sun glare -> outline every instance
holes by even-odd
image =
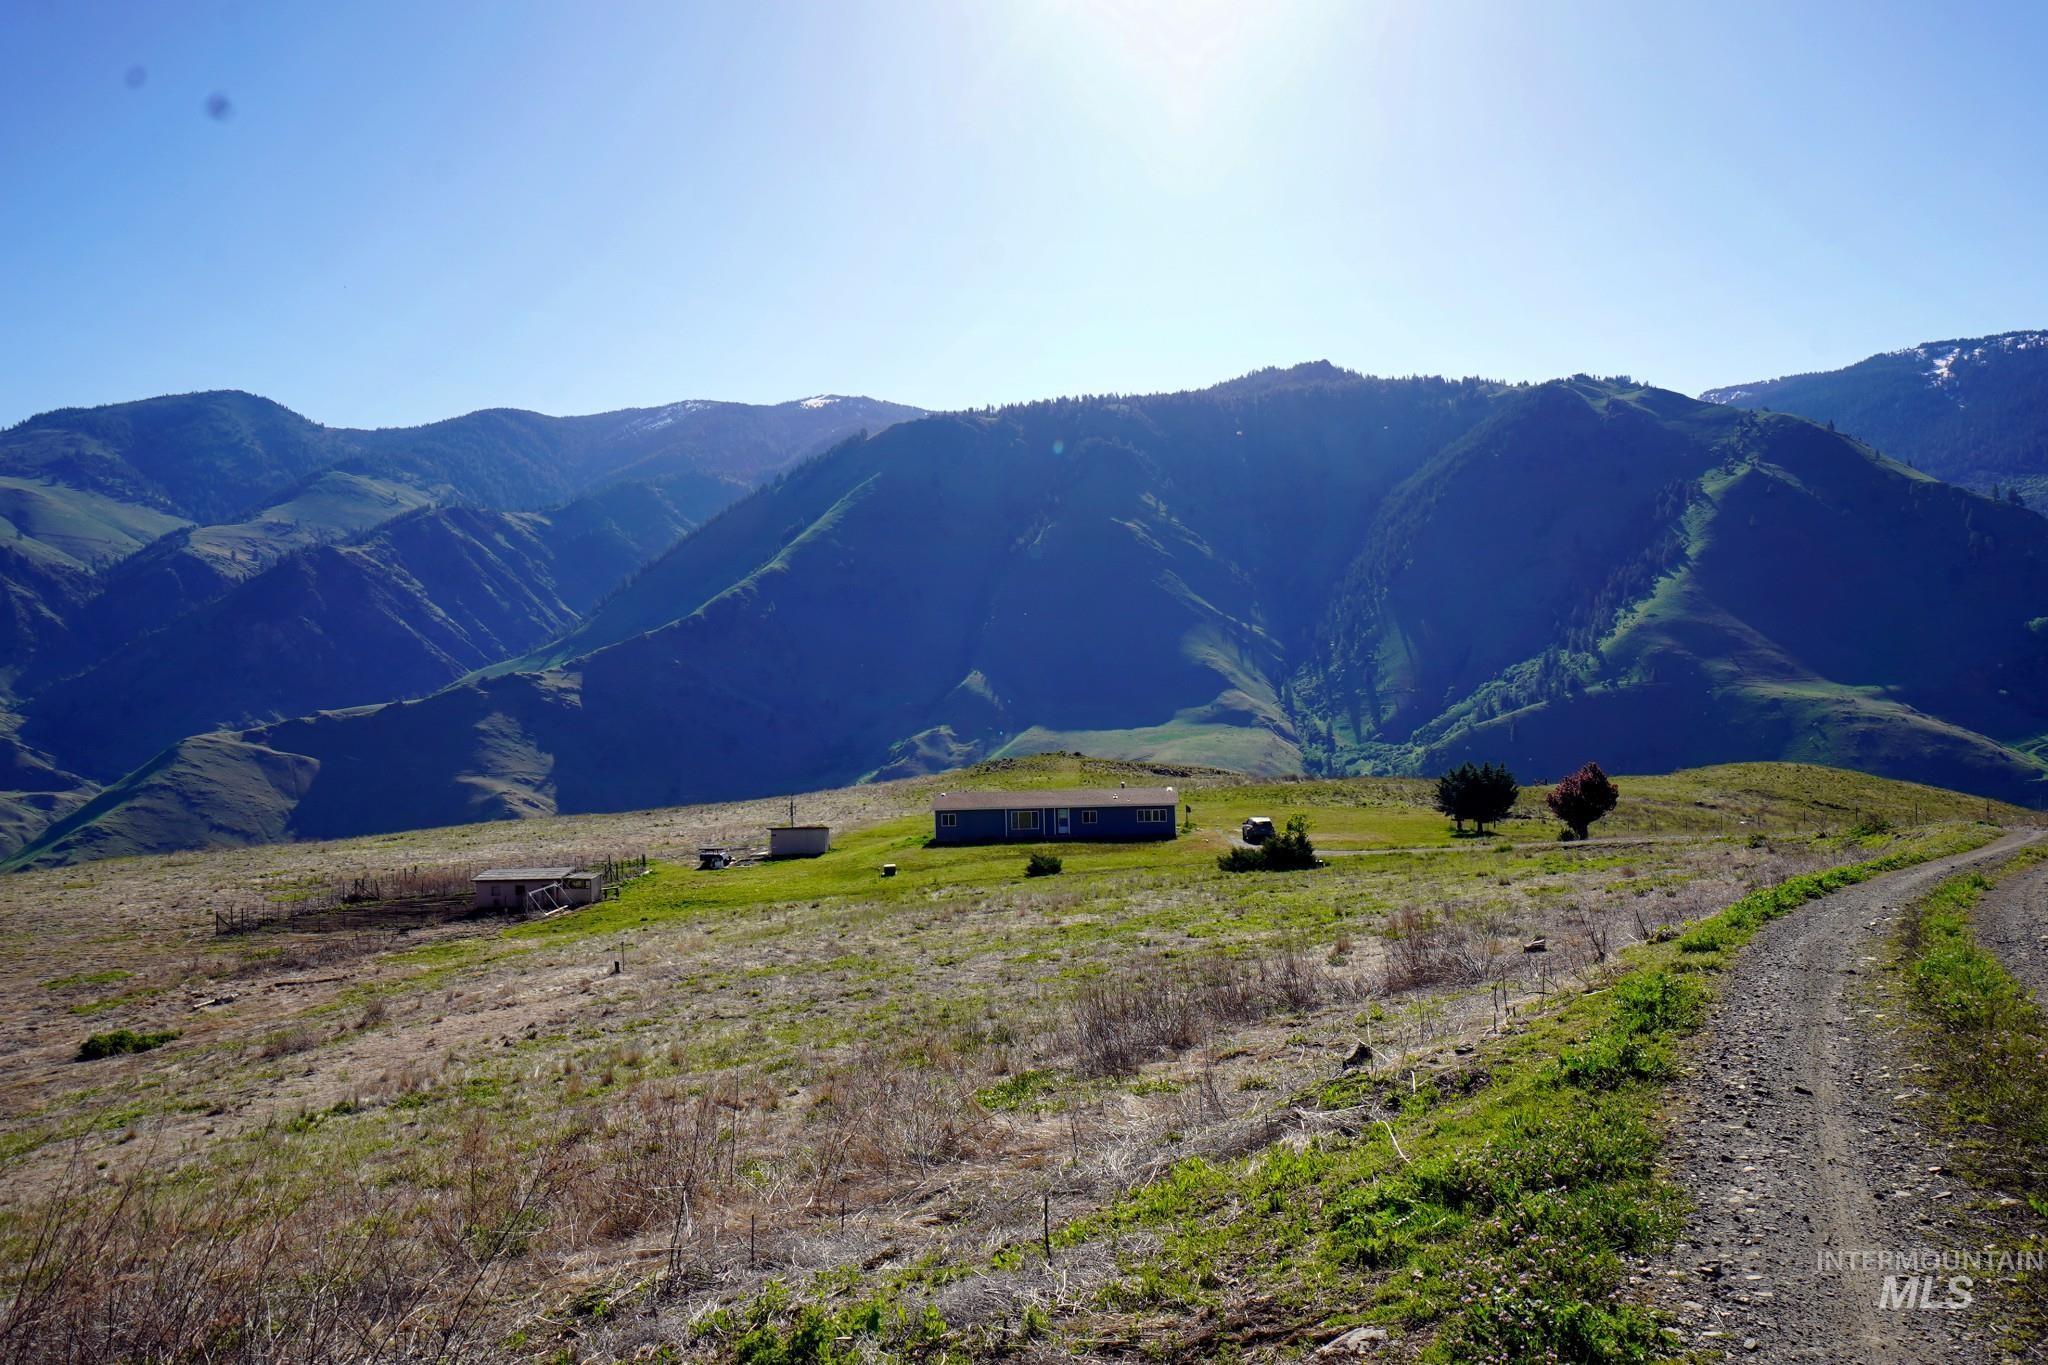
[[[1136,85],[1153,106],[1181,122],[1201,117],[1212,109],[1219,95],[1243,79],[1255,51],[1283,32],[1301,27],[1302,10],[1291,6],[1252,7],[1228,3],[1224,0],[1106,0],[1096,3],[1073,3],[1060,7],[1061,26],[1069,30],[1083,52],[1093,52],[1107,76]]]

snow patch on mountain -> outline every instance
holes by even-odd
[[[628,425],[624,430],[629,433],[643,433],[663,429],[673,424],[679,417],[715,406],[712,402],[705,400],[687,400],[660,408]]]
[[[1927,368],[1921,372],[1934,388],[1945,388],[1956,382],[1958,365],[1981,364],[1994,357],[2048,347],[2048,331],[2022,331],[1975,339],[1962,339],[1922,344],[1888,353],[1892,356],[1926,362]]]

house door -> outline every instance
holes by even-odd
[[[1066,837],[1070,835],[1071,827],[1071,809],[1063,808],[1056,811],[1056,832],[1059,837]]]

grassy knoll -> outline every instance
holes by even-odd
[[[929,848],[930,816],[911,815],[836,835],[832,851],[821,858],[746,866],[710,876],[671,866],[617,905],[514,932],[533,935],[613,933],[650,915],[700,914],[831,897],[895,904],[1015,881],[1032,853],[1053,851],[1053,845],[1013,844]],[[1619,778],[1624,800],[1616,815],[1594,827],[1599,838],[1740,836],[1762,833],[1880,831],[1887,828],[1984,817],[2022,824],[2032,813],[1949,792],[1808,765],[1739,764],[1661,776]],[[1247,815],[1269,815],[1282,826],[1291,815],[1306,815],[1319,849],[1399,850],[1486,846],[1489,841],[1461,838],[1430,805],[1432,784],[1414,779],[1352,779],[1272,783],[1225,780],[1211,771],[1180,779],[1184,804],[1192,807],[1193,830],[1172,842],[1155,844],[1058,844],[1069,879],[1142,871],[1171,876],[1202,870],[1225,847]],[[952,778],[924,780],[925,790],[959,787],[1025,790],[1108,783],[1133,772],[1132,766],[1065,754],[989,763]],[[1494,842],[1518,845],[1554,843],[1558,823],[1543,810],[1541,787],[1526,789],[1517,815]],[[878,875],[884,862],[899,867],[893,879]]]
[[[2008,1249],[2048,1253],[2048,1171],[2042,1170],[2041,1153],[2048,1148],[2048,1017],[2027,991],[1976,938],[1970,921],[1973,908],[1994,886],[2048,860],[2048,849],[2026,849],[1991,873],[1970,872],[1949,880],[1911,906],[1894,943],[1917,1032],[1920,1057],[1934,1071],[1937,1121],[1955,1134],[1959,1166],[1971,1183],[2004,1198],[2018,1197],[2033,1217],[2009,1206],[1993,1210]],[[2014,1333],[2035,1344],[2048,1326],[2048,1276],[2021,1275],[2013,1286],[2017,1311]]]

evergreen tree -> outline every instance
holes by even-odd
[[[1462,832],[1466,820],[1473,820],[1478,832],[1483,834],[1487,825],[1497,823],[1511,813],[1520,792],[1513,774],[1503,766],[1491,763],[1476,766],[1468,762],[1443,774],[1437,779],[1436,808],[1453,819],[1457,829]]]
[[[1519,796],[1519,786],[1513,774],[1503,765],[1488,763],[1480,767],[1472,790],[1470,813],[1479,832],[1483,834],[1488,824],[1496,824],[1511,814]]]
[[[1435,808],[1452,819],[1457,830],[1462,833],[1468,812],[1468,793],[1477,771],[1473,765],[1466,763],[1450,770],[1439,776],[1436,782]]]

